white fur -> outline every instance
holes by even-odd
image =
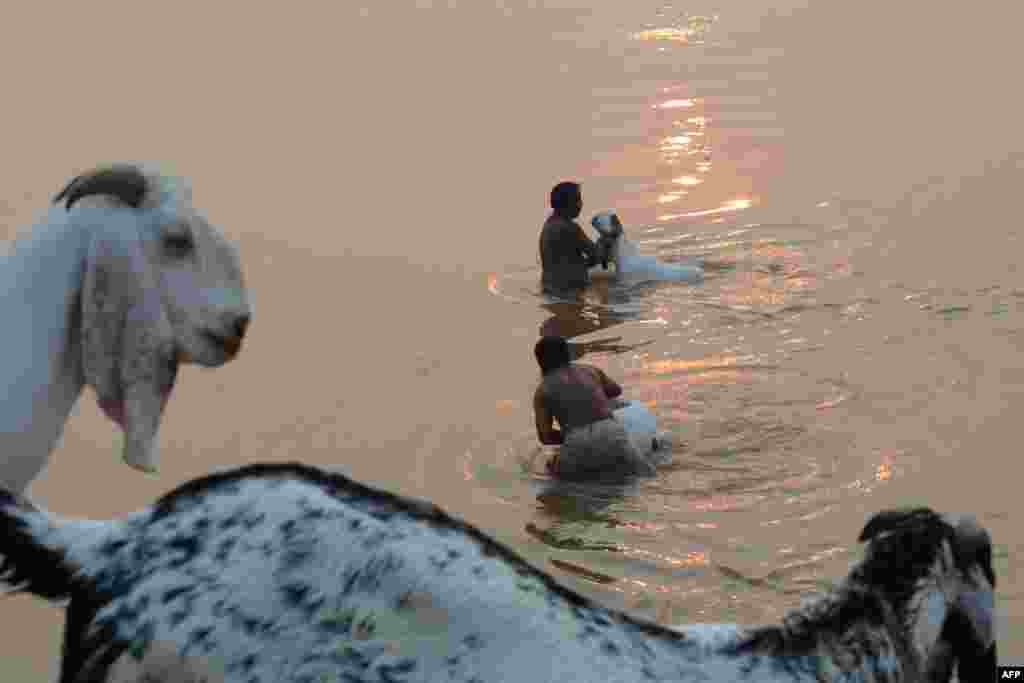
[[[122,655],[115,663],[108,677],[108,683],[223,683],[225,679],[223,674],[212,661],[206,658],[188,657],[180,655],[173,644],[156,642],[151,647],[149,652],[145,658],[138,660],[129,654]]]
[[[637,246],[626,237],[620,221],[613,210],[599,212],[592,220],[592,225],[599,234],[601,240],[610,243],[611,258],[614,263],[617,277],[627,279],[633,282],[656,281],[677,281],[697,284],[703,280],[703,268],[696,264],[681,264],[660,262],[655,256],[641,254]]]
[[[943,518],[931,511],[879,513],[865,527],[866,555],[835,588],[790,612],[780,625],[754,628],[723,624],[692,624],[670,630],[604,607],[569,590],[481,532],[428,504],[382,491],[296,463],[246,466],[188,483],[150,507],[113,522],[74,524],[0,495],[0,574],[11,586],[51,597],[70,593],[90,615],[66,631],[65,676],[105,682],[143,680],[142,671],[154,671],[152,680],[191,681],[203,670],[210,681],[404,681],[410,683],[652,681],[859,681],[863,682],[948,681],[948,676],[925,676],[994,650],[991,539],[972,519]],[[123,657],[114,670],[91,669],[87,662],[108,653]],[[937,626],[957,614],[971,625],[945,637]],[[990,680],[996,665],[982,662],[965,681]],[[903,561],[929,554],[934,558],[908,568]]]
[[[660,434],[657,429],[656,418],[643,402],[630,400],[613,412],[615,418],[622,423],[635,449],[646,459],[656,465],[662,464],[665,459],[657,457],[663,454],[668,455],[671,446],[670,441],[664,434]]]
[[[188,187],[183,181],[132,165],[148,180],[139,207],[130,207],[109,195],[85,195],[68,210],[62,200],[50,208],[14,242],[0,267],[0,288],[6,294],[0,305],[5,355],[0,365],[0,484],[21,493],[44,468],[74,405],[86,384],[95,388],[99,398],[124,409],[124,460],[138,469],[156,469],[155,434],[178,360],[190,360],[205,366],[219,366],[235,353],[205,336],[205,331],[231,339],[236,321],[251,314],[235,248],[192,207]],[[171,233],[190,235],[195,249],[179,258],[169,252],[166,239]],[[99,168],[72,181],[80,182],[104,171]]]

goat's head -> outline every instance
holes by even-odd
[[[992,564],[992,547],[988,532],[971,516],[941,516],[926,508],[880,512],[870,518],[858,539],[868,542],[865,559],[855,571],[869,588],[880,591],[904,619],[914,648],[922,659],[926,680],[948,682],[956,665],[959,680],[965,682],[995,680],[996,644],[994,622],[994,596],[995,576]]]
[[[211,367],[222,365],[237,355],[251,315],[236,248],[191,205],[190,190],[182,179],[153,172],[137,165],[121,164],[99,168],[74,178],[53,200],[71,214],[69,222],[90,234],[80,300],[83,370],[86,382],[95,388],[102,409],[126,431],[124,458],[131,466],[148,471],[156,470],[156,431],[180,361]]]
[[[606,270],[610,261],[618,258],[616,247],[620,239],[624,237],[624,229],[620,220],[616,213],[610,209],[598,213],[592,219],[591,223],[599,235],[597,245],[600,261]]]
[[[611,210],[608,210],[597,213],[592,219],[591,224],[601,237],[613,241],[624,234],[624,229],[620,220],[616,213]]]

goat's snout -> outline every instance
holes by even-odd
[[[230,327],[233,331],[234,335],[240,340],[244,337],[247,329],[251,321],[251,314],[245,313],[235,317],[233,323]]]
[[[221,349],[228,358],[232,358],[238,354],[242,346],[242,341],[251,320],[251,313],[224,315],[221,319],[220,325],[216,328],[206,328],[203,333],[208,342]]]

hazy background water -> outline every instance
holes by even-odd
[[[117,438],[89,398],[82,401],[34,495],[58,513],[100,516],[124,514],[192,476],[243,462],[296,459],[340,469],[362,480],[431,499],[495,534],[579,591],[663,621],[768,621],[847,568],[866,514],[906,502],[975,513],[995,536],[1002,657],[1011,663],[1024,657],[1017,533],[1017,420],[1024,402],[1024,283],[1019,279],[1016,200],[1024,173],[1015,67],[1022,61],[1016,31],[1024,10],[1008,2],[959,7],[920,2],[517,2],[469,1],[227,7],[191,2],[123,7],[25,5],[0,30],[0,60],[5,86],[2,212],[8,237],[28,222],[70,176],[101,161],[138,158],[163,162],[193,179],[196,203],[240,245],[257,312],[243,356],[222,370],[185,370],[162,427],[163,471],[148,479],[119,463]],[[537,378],[531,347],[541,330],[566,333],[677,435],[676,462],[653,481],[612,489],[556,486],[542,475],[528,401]],[[599,208],[617,208],[632,240],[666,260],[700,256],[713,265],[705,285],[622,288],[601,278],[578,304],[550,304],[537,295],[536,241],[551,185],[568,177],[583,181],[586,219]],[[6,601],[4,621],[28,635],[0,644],[4,673],[42,681],[58,651],[62,612],[21,597]]]

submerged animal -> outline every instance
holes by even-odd
[[[0,305],[0,316],[4,321],[4,360],[0,365],[0,383],[5,389],[0,404],[0,483],[21,493],[43,469],[84,386],[91,386],[104,413],[124,431],[123,460],[134,468],[150,472],[157,468],[156,433],[181,361],[215,368],[236,357],[252,314],[235,247],[192,206],[189,187],[184,180],[130,163],[97,168],[73,179],[54,199],[53,205],[11,247],[0,269],[0,286],[6,294]]]
[[[613,411],[614,417],[623,424],[633,446],[644,458],[650,461],[655,465],[662,464],[670,458],[671,440],[668,435],[657,430],[656,417],[643,402],[632,400],[622,401],[622,405]]]
[[[375,489],[342,476],[299,464],[256,464],[220,472],[185,483],[138,512],[113,521],[56,518],[11,494],[0,494],[0,576],[10,587],[52,600],[71,599],[60,674],[60,683],[198,680],[255,683],[310,683],[314,681],[492,682],[781,681],[949,681],[955,670],[963,683],[994,680],[996,662],[992,553],[990,535],[971,517],[944,516],[925,508],[880,512],[869,519],[858,539],[866,543],[864,556],[834,588],[789,613],[780,624],[752,627],[698,624],[669,628],[605,607],[569,589],[475,527],[427,503]]]
[[[638,247],[626,237],[622,223],[614,211],[604,211],[595,215],[590,223],[599,234],[598,247],[615,265],[616,276],[633,282],[656,281],[679,281],[697,284],[703,280],[703,268],[698,264],[667,263],[660,261],[655,256],[641,254]]]

